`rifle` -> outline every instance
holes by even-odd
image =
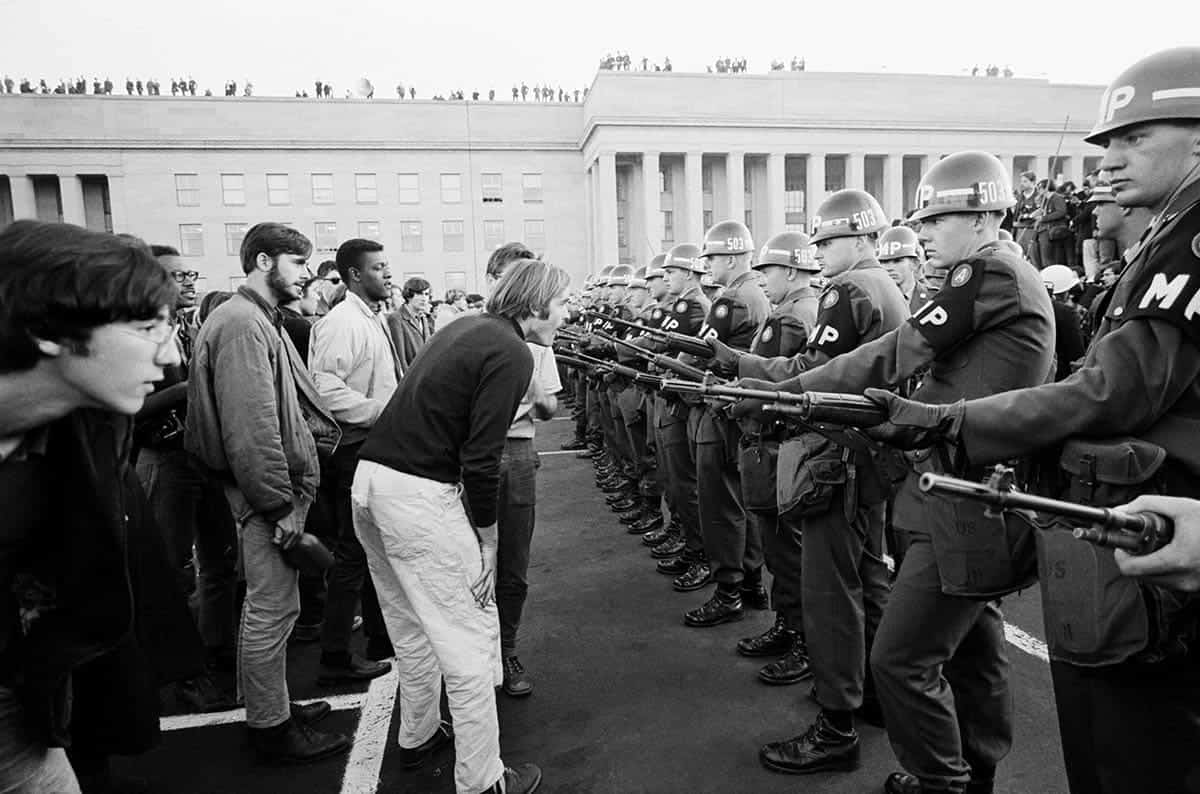
[[[656,389],[661,387],[664,378],[643,372],[621,364],[607,361],[579,353],[572,356],[566,356],[560,357],[568,361],[569,366],[594,368],[599,371],[612,373],[633,381]]]
[[[693,383],[682,383],[674,381],[664,381],[663,390],[686,392],[730,402],[748,399],[768,402],[763,410],[796,417],[803,423],[821,423],[854,427],[868,427],[885,422],[888,417],[886,411],[868,398],[856,395],[820,392],[806,392],[798,393],[744,388],[709,382]]]
[[[712,359],[714,352],[703,340],[691,336],[649,327],[638,323],[631,322],[612,316],[605,316],[597,315],[597,318],[637,332],[648,335],[662,343],[671,351],[684,353],[702,360]]]
[[[594,332],[597,337],[610,342],[627,350],[635,357],[653,364],[661,368],[672,372],[681,378],[690,381],[701,381],[705,379],[706,373],[702,370],[665,355],[655,353],[624,340],[599,332]]]
[[[1136,555],[1151,553],[1169,543],[1173,537],[1173,523],[1167,517],[1154,513],[1124,513],[1108,508],[1094,507],[1018,492],[1013,489],[1013,469],[998,464],[989,476],[980,483],[932,473],[922,474],[919,481],[920,491],[984,503],[990,516],[996,516],[1006,511],[1027,510],[1089,524],[1072,530],[1074,537],[1103,547],[1119,548]],[[1053,526],[1032,522],[1040,529],[1047,530]]]

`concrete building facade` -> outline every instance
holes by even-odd
[[[0,226],[14,218],[37,217],[128,233],[179,248],[205,277],[202,289],[227,289],[241,280],[237,252],[244,229],[263,219],[289,223],[313,239],[318,262],[349,237],[377,237],[385,244],[396,280],[422,274],[438,292],[455,287],[481,292],[487,253],[504,240],[521,240],[580,277],[606,263],[640,263],[677,242],[698,242],[706,227],[727,217],[745,221],[758,241],[785,229],[803,229],[824,195],[847,186],[866,189],[897,219],[909,212],[920,176],[941,156],[964,149],[990,150],[1013,169],[1079,181],[1099,163],[1101,151],[1081,141],[1094,119],[1103,87],[1059,85],[1037,80],[814,72],[728,75],[600,72],[583,104],[245,98],[4,95],[0,99]]]

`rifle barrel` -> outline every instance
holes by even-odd
[[[802,395],[805,412],[803,416],[809,421],[843,425],[855,427],[870,427],[884,423],[889,418],[886,410],[865,396],[822,392],[806,392]]]

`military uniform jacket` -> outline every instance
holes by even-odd
[[[662,330],[695,336],[699,335],[705,324],[705,319],[711,307],[711,303],[698,284],[685,288],[682,293],[667,301],[661,325]],[[689,399],[663,393],[660,397],[663,401],[663,410],[656,411],[656,421],[663,426],[687,420]]]
[[[1192,181],[1159,216],[1130,255],[1130,263],[1098,312],[1099,324],[1080,368],[1064,380],[967,403],[959,439],[971,462],[988,463],[1066,442],[1061,462],[1064,471],[1082,459],[1072,448],[1097,448],[1104,440],[1120,449],[1148,441],[1166,452],[1154,482],[1169,493],[1194,496],[1200,479],[1200,285],[1200,181]],[[1059,544],[1061,533],[1038,533],[1039,559],[1050,657],[1081,665],[1114,664],[1146,650],[1153,656],[1182,631],[1196,633],[1196,599],[1119,575],[1110,550],[1083,543]],[[1091,493],[1068,493],[1066,497],[1089,501]]]
[[[897,327],[909,317],[909,311],[900,289],[877,261],[872,258],[858,263],[846,271],[830,279],[822,293],[815,323],[804,350],[797,355],[768,358],[745,355],[739,363],[739,376],[783,381],[875,339]]]
[[[790,291],[782,302],[775,306],[753,341],[750,351],[754,355],[771,358],[780,356],[789,357],[805,350],[812,329],[816,326],[820,292],[813,287],[807,286]]]
[[[744,351],[748,351],[758,332],[770,314],[770,304],[759,282],[760,275],[754,271],[749,271],[736,277],[712,304],[699,335],[705,338],[715,338],[732,348]]]

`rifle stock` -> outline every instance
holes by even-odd
[[[1032,511],[1087,524],[1072,530],[1076,538],[1101,546],[1122,549],[1132,554],[1147,554],[1171,542],[1174,529],[1171,520],[1157,513],[1124,513],[1108,508],[1089,506],[1013,491],[1012,469],[998,464],[986,481],[979,483],[933,473],[922,474],[918,485],[923,492],[983,503],[992,511],[1019,510]]]

